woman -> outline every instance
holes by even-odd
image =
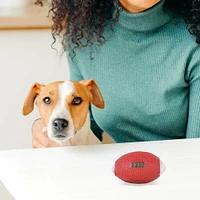
[[[200,137],[200,131],[200,38],[200,0],[189,1],[185,0],[150,0],[146,1],[136,0],[103,0],[95,1],[91,0],[83,1],[73,1],[61,0],[63,1],[52,0],[52,6],[54,26],[52,31],[54,37],[62,33],[64,37],[63,44],[67,52],[70,69],[70,73],[71,79],[77,81],[92,78],[96,81],[101,91],[105,101],[105,109],[101,110],[91,106],[91,112],[93,116],[91,119],[91,127],[94,133],[101,139],[102,130],[106,132],[117,142],[127,142],[161,140]],[[50,141],[41,130],[43,126],[41,121],[37,120],[33,127],[33,147],[39,147],[58,146],[54,142]]]

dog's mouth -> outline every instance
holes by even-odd
[[[64,140],[68,137],[65,135],[63,135],[59,134],[61,135],[56,135],[55,138],[59,140]]]
[[[62,134],[57,134],[53,136],[54,139],[58,141],[65,141],[69,139],[69,137],[65,134],[66,135]]]
[[[54,137],[53,135],[54,139],[61,141],[65,141],[70,139],[76,135],[77,131],[76,131],[72,134],[62,134],[64,133],[57,134],[59,133],[55,134],[54,133]]]
[[[71,139],[72,138],[77,134],[77,131],[73,129],[75,128],[71,127],[73,128],[69,128],[65,130],[56,130],[52,128],[52,126],[50,126],[49,128],[48,126],[47,136],[54,141],[59,143],[59,142],[63,143],[64,141],[64,143]]]

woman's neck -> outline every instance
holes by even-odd
[[[126,10],[131,13],[139,13],[149,9],[150,8],[156,5],[160,0],[152,0],[148,1],[138,2],[135,0],[119,0],[120,3],[122,7]]]

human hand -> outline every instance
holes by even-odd
[[[48,138],[50,137],[47,136],[47,132],[46,128],[41,119],[39,119],[35,121],[32,128],[32,147],[35,148],[40,148],[55,147],[59,147],[60,145]]]

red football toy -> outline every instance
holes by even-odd
[[[114,174],[120,179],[126,182],[133,183],[141,183],[139,184],[151,182],[158,178],[165,170],[165,166],[159,158],[153,154],[146,152],[136,151],[138,152],[134,152],[126,154],[122,156],[115,162],[114,169]]]

